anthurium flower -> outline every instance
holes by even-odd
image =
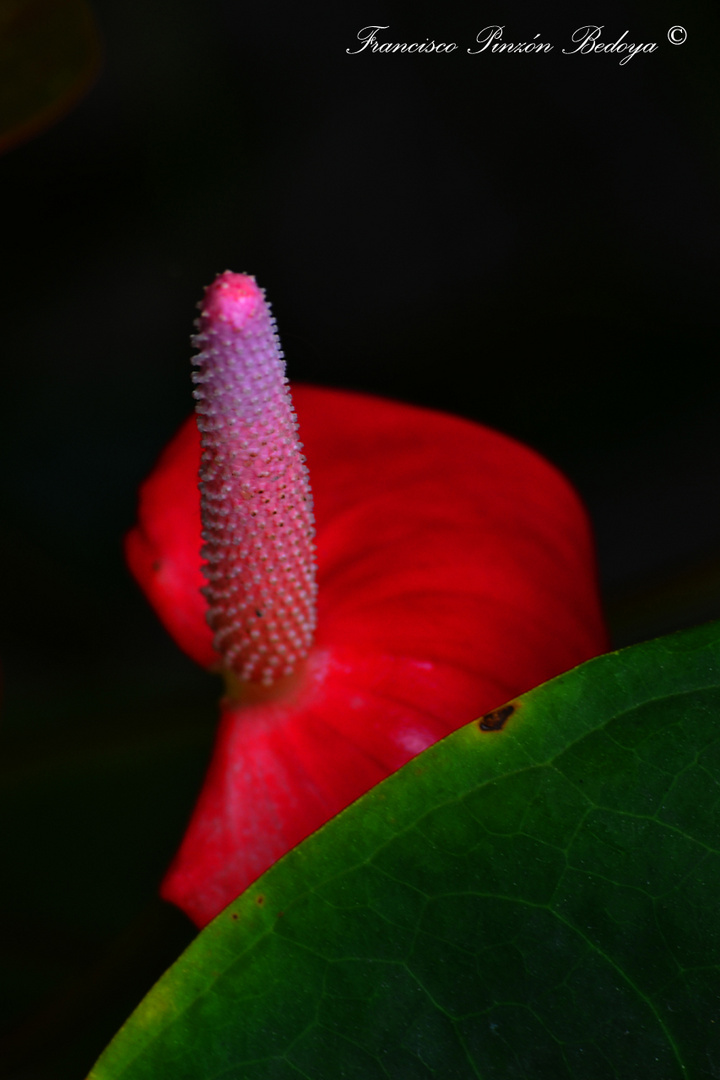
[[[584,509],[567,481],[536,453],[503,435],[458,417],[355,393],[297,385],[293,389],[297,428],[270,311],[253,278],[226,272],[205,292],[196,344],[198,416],[184,423],[141,489],[138,524],[127,537],[128,563],[165,625],[181,647],[203,666],[224,673],[226,686],[214,756],[186,834],[161,890],[202,926],[292,846],[431,743],[531,687],[605,650],[606,637],[597,595],[592,537]]]

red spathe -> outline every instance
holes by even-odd
[[[163,883],[162,893],[202,926],[291,847],[432,742],[513,697],[606,649],[607,641],[598,599],[593,543],[585,512],[569,483],[535,452],[496,432],[453,416],[357,394],[297,385],[292,390],[315,501],[319,592],[317,636],[302,678],[288,696],[280,701],[240,705],[224,702],[214,756],[183,843]],[[197,479],[200,449],[195,419],[191,417],[168,447],[140,494],[139,523],[127,538],[127,561],[164,623],[182,648],[207,668],[219,665],[205,618]]]

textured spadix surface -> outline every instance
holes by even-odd
[[[268,686],[293,673],[299,660],[306,658],[314,634],[316,593],[311,492],[274,322],[262,292],[252,277],[225,272],[206,290],[194,343],[200,353],[195,357],[196,411],[202,446],[200,481],[206,585],[202,591],[208,603],[207,621],[214,633],[213,646],[222,657],[223,666],[241,680]]]
[[[210,1080],[221,1075],[263,1080],[329,1080],[344,1076],[375,1080],[419,1078],[558,1080],[702,1080],[716,1076],[720,1050],[720,795],[720,626],[715,624],[590,661],[442,740],[341,814],[284,858],[205,930],[138,1008],[91,1074],[93,1080]]]

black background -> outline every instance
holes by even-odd
[[[720,375],[718,371],[718,22],[709,3],[494,4],[352,3],[317,12],[297,4],[227,0],[100,0],[94,5],[105,51],[102,73],[88,96],[55,126],[0,159],[3,218],[0,267],[3,312],[2,641],[5,784],[9,821],[2,858],[12,880],[3,897],[7,992],[4,1055],[11,1077],[79,1077],[142,993],[193,933],[180,916],[153,899],[158,879],[177,842],[210,746],[218,687],[170,644],[124,569],[120,539],[133,520],[137,486],[191,406],[189,334],[201,288],[223,269],[253,272],[273,303],[292,379],[365,390],[462,413],[534,445],[572,477],[596,525],[601,580],[615,643],[620,645],[720,615]],[[575,28],[603,23],[603,39],[657,42],[657,50],[620,65],[618,55],[562,55]],[[457,41],[453,54],[353,54],[359,29],[385,24],[380,41]],[[477,33],[491,23],[505,24],[505,40],[554,42],[550,55],[467,55]],[[684,46],[669,45],[666,31],[681,22],[689,34]]]

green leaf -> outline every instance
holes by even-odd
[[[30,137],[54,121],[68,110],[88,88],[97,74],[100,65],[101,47],[93,15],[85,0],[4,0],[0,5],[0,152]]]
[[[206,929],[148,995],[90,1073],[94,1080],[249,1078],[514,1078],[668,1080],[720,1076],[720,859],[720,623],[595,659],[539,688],[431,748],[288,854]]]

